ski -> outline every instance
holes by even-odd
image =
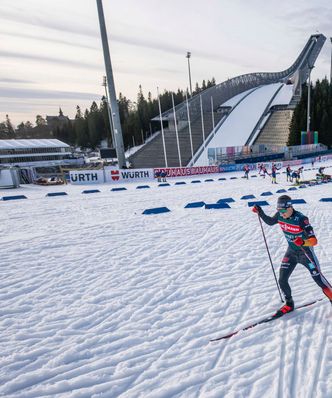
[[[285,315],[291,313],[289,312],[285,314],[284,314],[278,311],[276,313],[260,320],[245,327],[241,329],[235,331],[223,336],[213,339],[210,340],[210,342],[221,341],[219,340],[227,339],[239,333],[239,332],[248,330],[257,326],[261,324],[267,323],[280,318]],[[323,300],[323,298],[322,298],[303,304],[300,305],[294,308],[296,310],[310,306],[318,302]]]

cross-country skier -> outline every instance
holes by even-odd
[[[288,165],[286,169],[287,181],[293,182],[292,175],[291,177],[292,171],[290,167],[290,165]]]
[[[309,271],[316,284],[322,288],[323,292],[329,299],[332,305],[332,287],[321,272],[320,265],[312,247],[317,245],[317,239],[307,217],[293,208],[291,198],[286,195],[278,197],[277,206],[277,212],[271,217],[266,215],[260,206],[256,205],[253,208],[253,212],[257,213],[266,224],[271,226],[278,223],[283,231],[288,243],[288,247],[281,264],[279,272],[279,284],[287,303],[277,312],[284,314],[294,310],[294,302],[288,280],[298,263],[303,264]]]
[[[243,169],[245,173],[244,177],[243,178],[249,179],[248,174],[249,176],[249,172],[250,170],[249,165],[245,165],[243,168]]]
[[[277,174],[277,170],[281,169],[279,167],[278,169],[274,163],[272,165],[271,178],[272,176],[272,183],[277,184],[276,180]]]

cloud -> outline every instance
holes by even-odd
[[[32,81],[20,79],[6,78],[5,78],[0,77],[0,83],[24,83],[22,84],[35,83]]]
[[[77,92],[65,91],[47,90],[43,90],[23,88],[18,88],[12,87],[0,86],[1,98],[18,98],[41,99],[57,99],[66,100],[70,99],[81,100],[92,100],[90,101],[101,99],[102,95],[95,93]]]
[[[27,59],[32,61],[36,61],[40,62],[40,61],[58,64],[72,66],[85,68],[92,69],[101,69],[101,65],[94,63],[78,61],[73,60],[69,59],[57,58],[39,55],[19,53],[17,52],[4,51],[0,51],[0,57],[9,58],[23,59]]]
[[[83,42],[83,43],[77,41],[71,40],[63,40],[55,38],[38,36],[26,33],[23,33],[0,31],[0,34],[5,35],[11,37],[16,37],[24,39],[32,39],[38,41],[43,41],[49,43],[62,44],[74,47],[76,47],[94,50],[100,50],[101,48],[101,44],[99,45],[89,45]]]

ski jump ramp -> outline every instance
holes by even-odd
[[[327,38],[321,34],[311,35],[295,62],[287,69],[280,72],[264,72],[241,75],[209,88],[175,107],[175,113],[172,108],[151,120],[160,127],[161,121],[169,126],[164,131],[163,141],[160,132],[132,156],[130,160],[134,167],[152,167],[206,165],[208,148],[235,146],[253,145],[269,115],[271,108],[276,106],[295,107],[301,97],[301,87],[306,81]],[[193,145],[193,151],[188,151],[189,145]],[[163,149],[167,147],[166,156]],[[189,141],[190,133],[194,134]]]

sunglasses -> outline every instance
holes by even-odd
[[[278,209],[278,212],[282,214],[286,213],[288,210],[288,208],[284,209]]]

